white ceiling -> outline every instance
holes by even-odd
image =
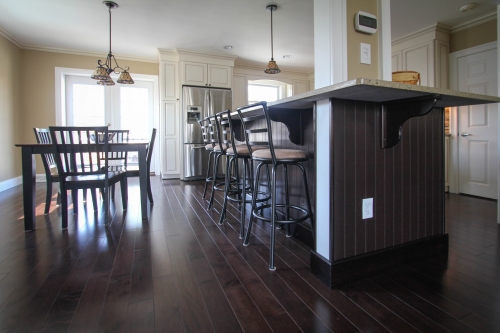
[[[270,13],[264,8],[271,3],[278,4],[278,10],[273,13],[274,33],[274,56],[281,69],[311,72],[314,68],[313,49],[313,0],[196,0],[116,0],[120,7],[113,10],[112,23],[113,53],[118,56],[155,60],[157,48],[177,48],[219,53],[225,53],[238,56],[237,64],[264,66],[270,58]],[[103,54],[103,59],[108,49],[108,12],[101,0],[0,0],[0,32],[23,47],[34,49],[50,48]],[[396,39],[439,22],[453,27],[496,11],[496,1],[476,0],[391,0],[392,39]],[[459,7],[472,1],[479,5],[475,10],[465,13],[459,11]],[[233,50],[224,50],[224,45],[233,45]],[[283,55],[292,55],[292,59],[283,59]]]

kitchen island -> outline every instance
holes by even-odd
[[[469,93],[371,79],[359,78],[273,102],[268,104],[272,120],[285,125],[289,143],[278,142],[282,146],[308,150],[313,163],[307,168],[313,194],[316,228],[312,242],[311,269],[323,282],[332,286],[411,261],[446,252],[449,246],[444,221],[444,108],[449,107],[500,102],[500,98]],[[363,219],[363,199],[373,198],[372,217]]]

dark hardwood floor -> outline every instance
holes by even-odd
[[[81,205],[79,214],[71,217],[68,230],[62,230],[59,208],[55,207],[49,215],[43,216],[45,184],[38,184],[37,201],[39,209],[36,231],[24,233],[21,185],[0,193],[0,332],[328,332],[500,332],[500,256],[499,227],[496,223],[496,202],[455,195],[446,195],[446,229],[450,236],[449,254],[409,265],[333,289],[328,288],[309,272],[309,247],[278,232],[276,250],[276,272],[268,271],[269,226],[257,222],[249,247],[244,247],[238,236],[239,228],[237,207],[229,206],[228,223],[221,227],[217,225],[218,213],[206,210],[206,203],[201,197],[203,182],[162,181],[154,176],[152,185],[155,202],[150,209],[150,219],[141,220],[137,179],[129,179],[129,210],[123,213],[117,188],[116,208],[112,226],[105,227],[101,216],[94,215],[91,202],[88,206]],[[215,208],[220,208],[221,196],[218,192]]]

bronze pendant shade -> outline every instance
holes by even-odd
[[[107,56],[106,60],[104,64],[98,59],[98,66],[95,70],[91,77],[92,79],[96,79],[98,84],[100,85],[109,86],[116,84],[110,76],[111,73],[120,74],[120,76],[117,82],[123,84],[134,84],[134,82],[130,75],[128,71],[130,67],[125,67],[125,69],[119,66],[111,50],[111,9],[117,8],[118,4],[112,1],[103,1],[104,5],[108,6],[109,12],[109,52]]]

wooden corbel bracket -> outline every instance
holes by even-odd
[[[442,98],[440,95],[431,95],[429,96],[419,97],[382,103],[381,122],[381,136],[382,140],[381,144],[383,149],[391,148],[397,144],[401,139],[401,132],[403,124],[410,118],[426,115],[434,109],[438,100]]]

